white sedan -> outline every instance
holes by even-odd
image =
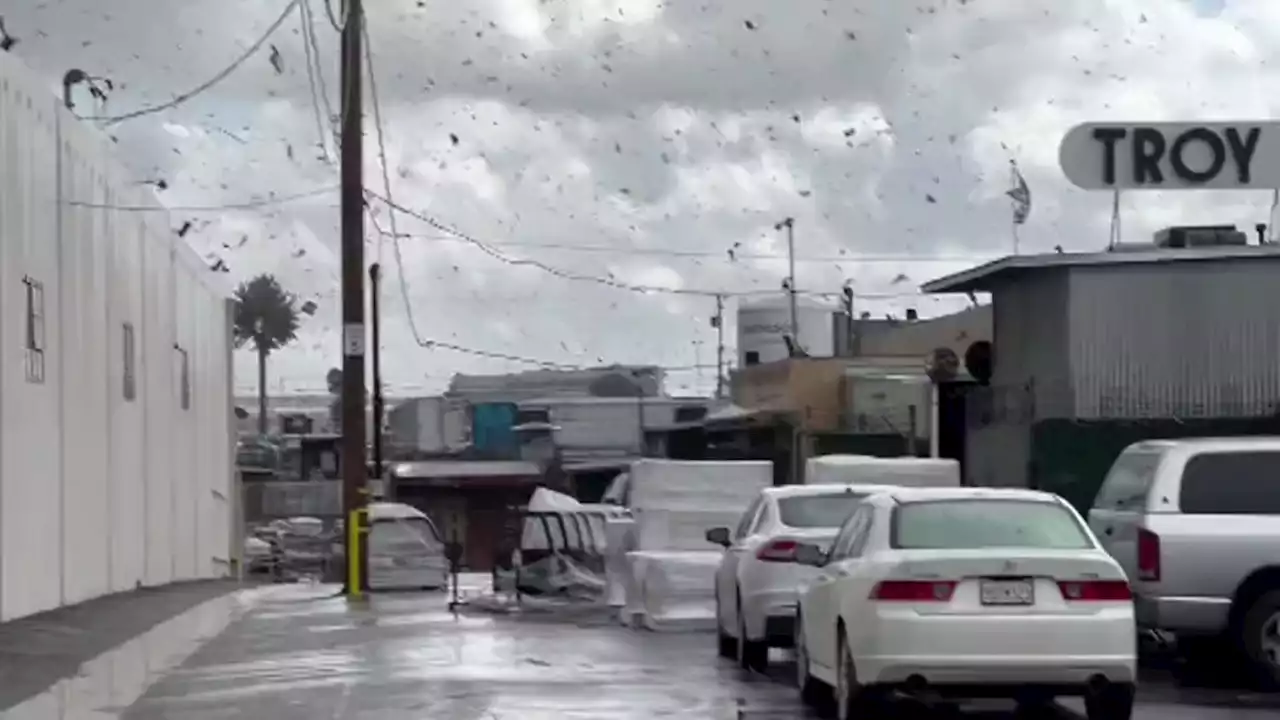
[[[766,487],[748,507],[735,529],[715,528],[706,533],[708,541],[726,548],[716,574],[715,587],[718,627],[718,648],[722,657],[735,657],[744,668],[762,671],[767,668],[769,647],[791,647],[797,587],[818,571],[795,563],[795,549],[803,542],[825,547],[835,536],[838,529],[864,496],[892,488],[893,486],[829,484]]]
[[[1137,667],[1135,624],[1129,584],[1120,566],[1102,548],[1076,511],[1055,495],[1027,490],[960,488],[952,489],[897,489],[865,499],[842,527],[829,550],[806,544],[797,549],[797,562],[819,568],[819,573],[801,593],[796,622],[797,681],[807,703],[828,702],[833,689],[839,718],[870,717],[883,710],[886,697],[893,690],[924,697],[980,698],[1005,697],[1034,707],[1066,694],[1084,696],[1089,720],[1128,720],[1132,713]]]

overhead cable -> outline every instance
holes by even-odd
[[[533,267],[556,277],[567,280],[593,283],[641,294],[667,294],[700,297],[755,297],[778,295],[782,289],[724,290],[694,289],[639,285],[620,281],[613,278],[578,273],[566,270],[532,259],[511,257],[500,252],[491,245],[423,213],[406,207],[370,190],[366,190],[366,195],[383,203],[440,231],[465,241],[496,260],[512,266]],[[920,293],[859,293],[858,297],[866,299],[884,299],[915,296]],[[808,297],[834,298],[843,297],[841,292],[799,291],[798,294]],[[375,228],[384,235],[388,232],[375,223]]]
[[[165,111],[183,104],[217,85],[231,75],[253,56],[284,23],[300,4],[302,0],[291,0],[279,17],[270,25],[263,35],[256,40],[234,61],[210,79],[189,91],[179,95],[166,102],[141,108],[128,113],[116,115],[88,116],[80,119],[102,122],[108,124],[115,124],[132,119]]]
[[[317,188],[309,191],[287,195],[273,196],[256,200],[205,206],[125,205],[108,204],[71,200],[63,203],[70,206],[97,209],[104,209],[128,212],[178,212],[189,213],[212,212],[260,208],[265,206],[282,204],[319,196],[336,191],[339,187],[334,185]]]

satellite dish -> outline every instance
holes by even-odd
[[[960,364],[959,358],[954,351],[946,347],[935,348],[926,361],[926,373],[933,382],[940,383],[954,380],[959,372]]]
[[[982,340],[972,343],[965,352],[964,363],[969,375],[982,384],[988,384],[991,378],[993,369],[993,347],[989,341]]]

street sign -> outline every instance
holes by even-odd
[[[1081,188],[1091,190],[1169,190],[1188,189],[1269,190],[1280,188],[1280,122],[1233,121],[1197,123],[1087,123],[1074,127],[1064,136],[1059,149],[1060,166],[1069,181]]]

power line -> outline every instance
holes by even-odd
[[[409,295],[403,259],[399,243],[401,236],[396,227],[396,211],[403,208],[391,198],[392,187],[386,150],[385,130],[377,85],[371,42],[367,27],[361,19],[365,45],[365,56],[368,72],[379,157],[385,196],[379,196],[366,190],[367,194],[377,197],[387,204],[390,226],[390,236],[396,258],[398,280],[409,326],[416,343],[422,347],[432,349],[442,349],[474,356],[514,362],[552,369],[584,369],[583,366],[544,360],[520,355],[483,350],[422,337],[417,328]],[[404,211],[433,225],[433,220],[404,209]],[[685,366],[689,369],[698,369],[702,366]],[[478,241],[472,241],[481,247],[487,247]],[[375,218],[370,219],[380,231]]]
[[[405,309],[406,317],[412,336],[418,345],[424,347],[432,347],[436,344],[424,337],[418,330],[409,294],[403,258],[399,242],[394,203],[391,199],[392,191],[386,147],[385,129],[382,116],[372,49],[372,44],[366,24],[361,23],[365,41],[365,51],[370,87],[370,96],[373,109],[380,166],[384,190],[390,206],[389,218],[393,250],[396,262],[398,286]],[[383,244],[380,238],[377,251],[380,263]],[[380,230],[376,220],[369,211],[371,223]],[[366,200],[366,212],[368,205]]]
[[[229,65],[210,79],[195,88],[164,103],[145,107],[120,115],[96,116],[81,117],[81,119],[103,122],[107,124],[114,124],[139,117],[157,113],[179,106],[217,85],[231,75],[259,50],[273,34],[277,31],[300,4],[302,0],[291,0],[283,12],[249,48]]]
[[[606,254],[686,258],[727,258],[731,261],[748,260],[787,260],[786,255],[746,253],[705,250],[684,250],[672,248],[654,248],[525,241],[491,241],[490,245],[494,247],[507,247],[536,248],[559,251]],[[876,254],[865,255],[797,256],[796,263],[875,262],[879,263],[972,262],[989,259],[994,256],[977,254],[961,255],[906,255]],[[468,242],[464,239],[449,235],[434,235],[410,233],[400,233],[400,237],[435,242]]]
[[[328,143],[327,139],[331,133],[331,129],[326,128],[327,121],[331,122],[332,114],[325,111],[321,105],[317,77],[317,68],[319,49],[313,42],[312,24],[310,14],[310,8],[307,0],[302,0],[299,13],[302,38],[307,72],[308,84],[321,148],[326,160],[329,161]],[[324,100],[326,108],[328,104],[327,92],[326,91]]]
[[[185,213],[218,212],[229,210],[252,209],[297,201],[330,193],[338,189],[337,185],[318,188],[305,192],[241,202],[207,206],[172,206],[118,205],[86,202],[82,201],[65,201],[66,205],[85,208],[114,210],[128,212],[181,212]]]
[[[572,281],[589,282],[641,294],[666,294],[713,298],[717,296],[734,297],[754,297],[778,295],[785,292],[781,289],[729,290],[717,290],[661,287],[630,284],[611,278],[572,272],[532,259],[510,257],[498,251],[488,243],[422,213],[408,208],[370,190],[366,190],[366,195],[450,235],[473,245],[494,259],[512,266],[534,267],[556,277]],[[884,299],[918,295],[918,293],[859,293],[859,297],[870,299]],[[823,298],[842,297],[842,292],[801,291],[796,293],[806,297]],[[374,227],[380,234],[390,235],[389,231],[379,226],[375,219]],[[393,246],[399,247],[394,243],[399,238],[393,238]]]

